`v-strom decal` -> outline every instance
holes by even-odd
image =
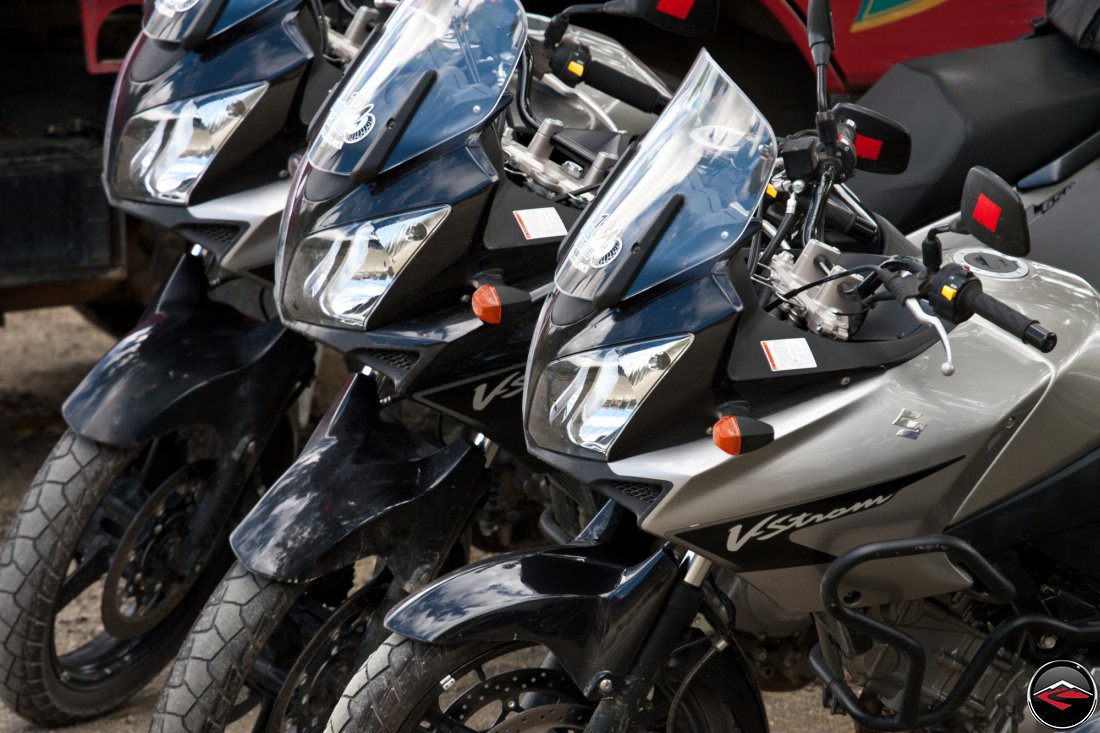
[[[885,505],[904,489],[961,460],[961,456],[924,470],[803,505],[692,530],[679,535],[680,539],[721,557],[726,557],[744,572],[829,563],[834,557],[796,542],[789,536],[799,529],[825,523]]]

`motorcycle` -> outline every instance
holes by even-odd
[[[132,48],[116,81],[105,148],[104,185],[113,206],[162,230],[162,237],[186,248],[137,326],[102,358],[66,401],[62,411],[68,427],[31,485],[0,553],[0,621],[6,634],[0,664],[6,671],[0,695],[18,714],[42,725],[62,725],[103,715],[135,695],[174,656],[204,601],[227,567],[227,532],[297,456],[299,421],[292,409],[314,379],[315,345],[278,323],[271,294],[277,231],[289,186],[287,170],[328,87],[340,77],[342,61],[333,48],[353,49],[364,37],[365,10],[339,34],[306,3],[281,0],[211,0],[199,3],[147,2],[144,30]],[[72,629],[77,617],[99,619],[91,639]]]
[[[572,9],[551,19],[529,19],[517,2],[406,0],[394,10],[318,117],[311,146],[298,167],[280,237],[275,286],[280,316],[288,327],[366,366],[350,378],[293,467],[266,493],[230,537],[237,560],[202,611],[169,676],[152,725],[153,731],[221,729],[248,705],[260,705],[255,717],[240,722],[255,729],[320,730],[348,677],[384,636],[380,619],[399,600],[443,571],[466,564],[470,545],[487,536],[514,547],[520,537],[500,537],[498,528],[529,517],[559,539],[571,536],[557,525],[596,513],[592,497],[525,456],[518,397],[537,304],[545,296],[561,238],[637,133],[645,131],[669,96],[661,81],[612,39],[571,26]],[[687,18],[654,19],[681,32],[713,26],[715,7],[698,2]],[[622,15],[659,14],[649,3],[620,5]]]
[[[918,249],[878,219],[890,242],[881,252],[844,248],[825,222],[833,204],[862,219],[838,184],[862,169],[899,170],[907,162],[906,137],[898,125],[850,104],[829,108],[821,83],[816,130],[779,141],[748,99],[704,53],[658,122],[575,227],[540,318],[527,369],[524,418],[532,454],[612,499],[585,531],[564,547],[513,553],[477,563],[426,587],[392,611],[386,625],[396,632],[358,672],[330,720],[330,730],[399,733],[415,730],[767,731],[762,701],[731,632],[734,608],[723,588],[723,573],[734,572],[786,609],[813,612],[819,641],[811,657],[829,706],[868,730],[1012,730],[1029,717],[1052,721],[1042,702],[1084,721],[1096,703],[1089,671],[1100,636],[1100,606],[1093,555],[1096,515],[1093,495],[1100,413],[1087,395],[1096,364],[1100,282],[1031,260],[1028,212],[1015,190],[987,169],[974,168],[965,181],[958,220],[929,229]],[[1067,193],[1036,221],[1040,244],[1065,256],[1083,251],[1071,232],[1097,186],[1094,172],[1077,180],[1087,196],[1063,208]],[[832,47],[827,3],[814,0],[809,16],[811,50],[822,81]],[[1057,659],[1076,670],[1079,692],[1043,681]],[[883,140],[880,156],[858,156],[856,133]],[[768,218],[777,207],[783,219],[773,230]]]

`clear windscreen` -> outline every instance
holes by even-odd
[[[616,270],[615,262],[625,249],[638,243],[664,206],[677,193],[685,200],[625,295],[631,296],[724,252],[743,236],[771,177],[778,151],[774,134],[766,119],[705,51],[701,53],[670,104],[641,142],[632,158],[621,168],[593,203],[580,228],[571,233],[568,252],[555,275],[557,288],[572,296],[591,300]]]
[[[472,129],[489,117],[500,101],[517,66],[527,32],[525,13],[517,0],[402,0],[366,52],[360,56],[345,82],[325,112],[320,129],[309,149],[309,159],[317,169],[348,176],[382,130],[378,129],[406,103],[411,92],[426,71],[435,72],[435,79],[388,158],[382,170],[392,168],[439,144]]]
[[[279,0],[156,0],[148,6],[143,25],[145,34],[157,40],[169,42],[179,42],[196,17],[209,5],[214,4],[224,5],[210,33],[212,36],[234,25],[240,21],[275,4]]]

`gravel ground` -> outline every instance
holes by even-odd
[[[6,326],[0,328],[0,524],[5,530],[37,468],[65,428],[59,410],[64,399],[113,342],[70,309],[48,309],[7,315]],[[824,733],[852,731],[852,725],[846,718],[827,715],[820,705],[821,689],[815,685],[798,692],[766,695],[772,730],[795,733],[817,731]],[[145,731],[161,685],[159,679],[140,692],[129,705],[104,720],[65,729],[74,733],[131,733]],[[46,730],[27,723],[0,705],[0,733],[20,733]],[[338,374],[319,389],[321,409],[339,381]],[[82,612],[72,619],[70,633],[77,637],[81,632]]]

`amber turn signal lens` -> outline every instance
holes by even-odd
[[[474,315],[485,323],[495,325],[500,324],[502,317],[502,306],[500,297],[495,287],[487,284],[479,287],[472,296],[472,308]]]
[[[732,416],[724,416],[715,423],[712,429],[712,437],[716,446],[728,454],[736,456],[741,454],[742,446],[742,436],[740,426],[736,417]]]

